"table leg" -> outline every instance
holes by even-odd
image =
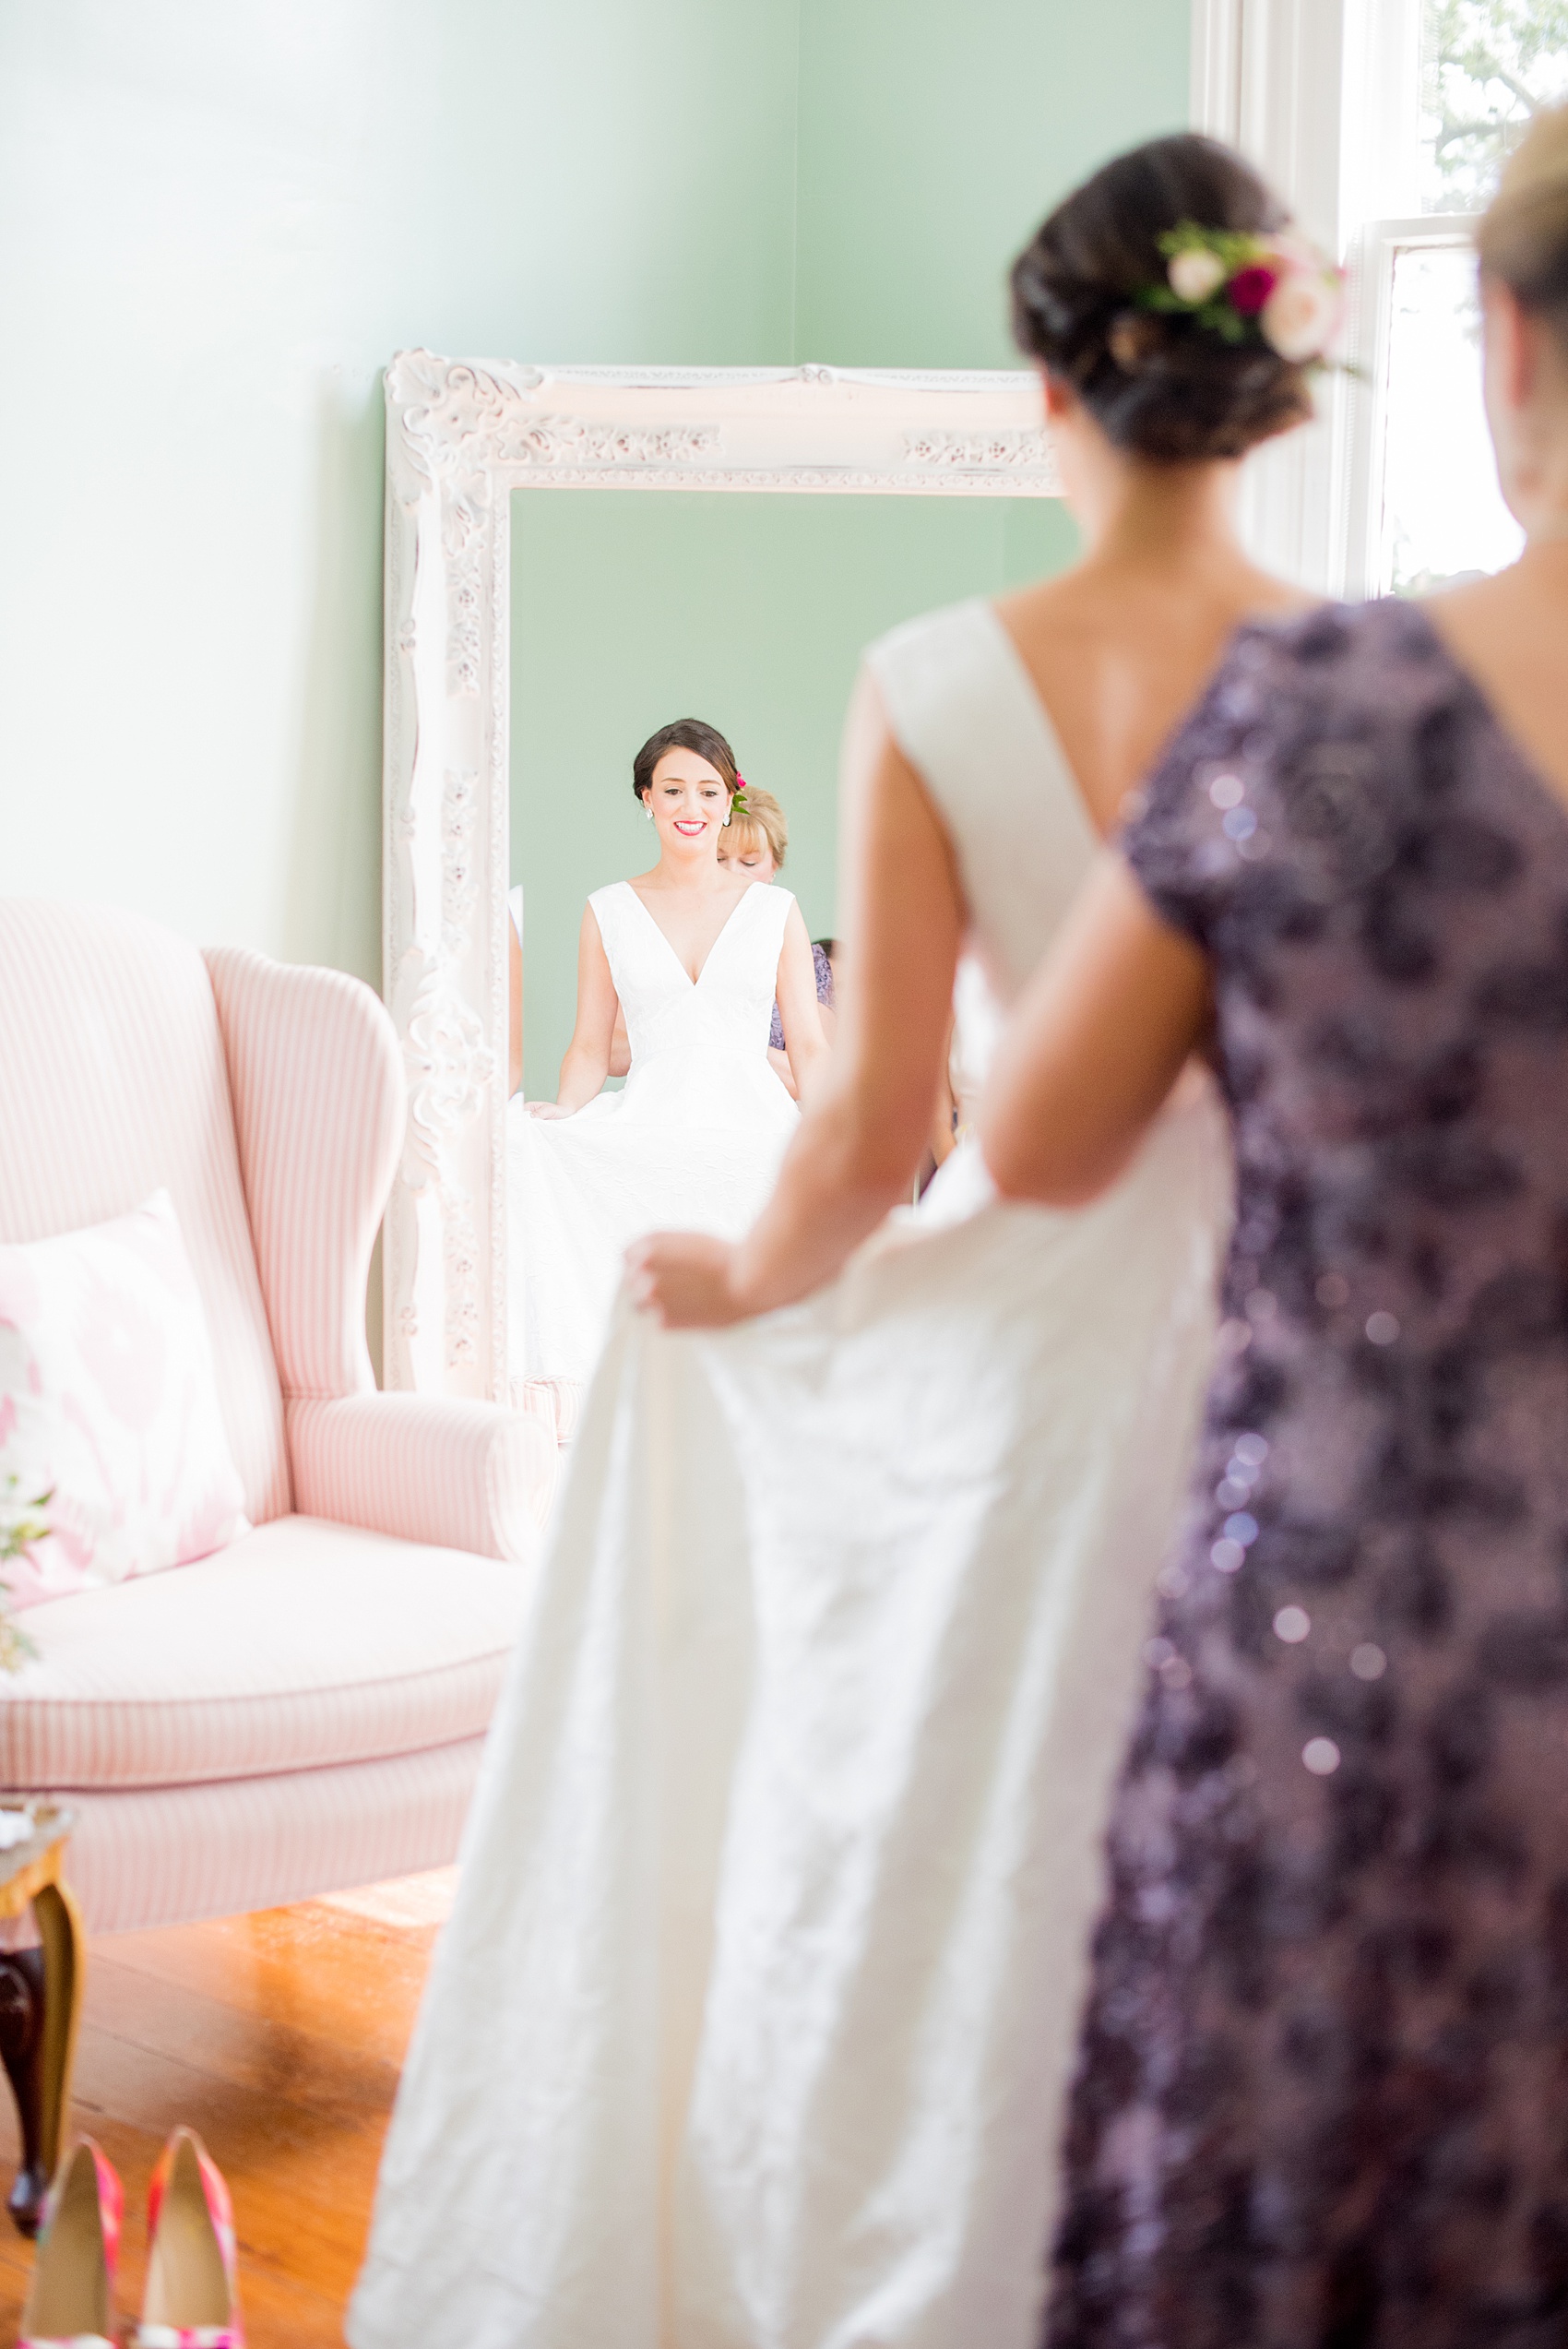
[[[10,2083],[19,2125],[21,2158],[7,2205],[18,2231],[30,2237],[36,2233],[49,2180],[42,2152],[43,2017],[45,2007],[44,1961],[42,1949],[34,1947],[0,1954],[0,2057]]]
[[[40,2151],[45,2179],[53,2179],[63,2149],[85,1970],[85,1941],[79,1910],[65,1883],[57,1880],[41,1887],[34,1897],[34,1912],[42,1942],[44,1980]]]

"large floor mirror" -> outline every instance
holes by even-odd
[[[386,1231],[386,1370],[389,1385],[507,1400],[505,1176],[508,892],[521,888],[524,907],[522,1091],[550,1099],[575,1017],[577,932],[588,893],[647,867],[650,842],[630,788],[632,753],[661,723],[696,714],[724,731],[748,779],[773,793],[789,817],[788,883],[814,937],[835,930],[838,733],[861,647],[914,613],[1018,583],[1061,563],[1072,544],[1030,376],[779,371],[552,370],[452,362],[412,352],[388,369],[385,985],[405,1053],[411,1115]]]

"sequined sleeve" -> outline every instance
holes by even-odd
[[[1160,918],[1206,951],[1212,950],[1218,927],[1245,875],[1267,856],[1271,842],[1262,812],[1260,760],[1266,760],[1275,732],[1266,721],[1282,692],[1289,698],[1301,623],[1285,631],[1253,626],[1238,632],[1206,692],[1169,743],[1148,780],[1127,809],[1119,843],[1126,861]]]

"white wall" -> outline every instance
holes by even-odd
[[[1004,359],[1003,270],[1039,208],[1104,153],[1183,114],[1189,0],[990,0],[962,22],[944,0],[0,0],[0,443],[8,452],[0,531],[0,890],[79,895],[139,907],[203,942],[238,942],[379,977],[381,366],[399,345],[517,358],[741,364],[802,358],[984,365]]]
[[[82,896],[137,906],[194,936],[339,964],[379,982],[380,367],[398,345],[521,356],[749,363],[788,350],[792,259],[795,18],[771,0],[0,0],[0,445],[8,448],[0,558],[0,891]]]

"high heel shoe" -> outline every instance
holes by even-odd
[[[244,2349],[232,2205],[226,2183],[197,2136],[183,2126],[172,2134],[153,2175],[148,2196],[149,2252],[142,2315],[134,2338],[137,2349]]]
[[[79,2139],[63,2160],[48,2194],[38,2236],[35,2264],[21,2323],[19,2349],[113,2349],[115,2327],[113,2304],[123,2209],[123,2191],[116,2173],[93,2140]]]

